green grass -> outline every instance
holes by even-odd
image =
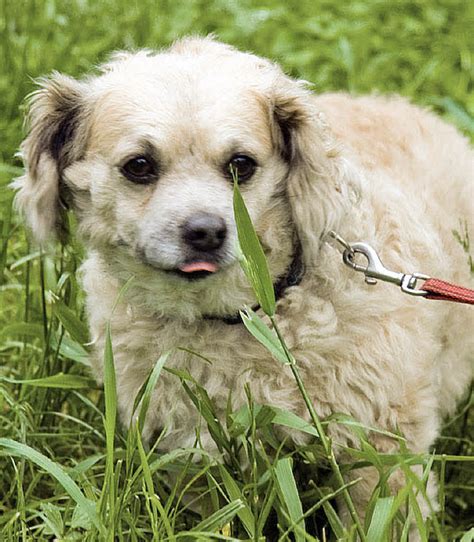
[[[402,449],[397,455],[378,455],[366,441],[364,428],[354,426],[364,445],[351,453],[354,460],[377,466],[382,480],[373,496],[367,522],[345,532],[335,513],[336,498],[349,499],[340,475],[349,467],[336,462],[324,431],[328,422],[311,413],[311,424],[282,411],[254,403],[248,391],[248,406],[216,422],[212,400],[188,373],[177,374],[225,457],[221,464],[197,449],[179,450],[166,454],[144,448],[138,434],[153,383],[167,367],[165,358],[160,359],[141,394],[139,426],[121,429],[117,421],[112,347],[103,354],[106,371],[105,390],[97,388],[87,372],[87,336],[83,296],[76,275],[83,249],[74,241],[43,254],[29,242],[19,219],[11,209],[12,195],[6,184],[22,170],[14,154],[22,138],[22,105],[25,95],[35,88],[32,79],[56,69],[76,76],[90,70],[114,48],[161,47],[182,34],[215,32],[221,39],[280,61],[290,74],[313,81],[316,91],[343,89],[358,92],[398,92],[438,111],[471,137],[474,133],[473,52],[473,2],[445,0],[408,2],[400,0],[265,2],[249,1],[172,1],[0,0],[0,341],[0,540],[208,540],[212,539],[325,540],[337,537],[354,541],[357,529],[369,541],[405,540],[407,523],[402,513],[407,503],[425,540],[474,540],[474,483],[472,394],[445,428],[431,455],[413,457]],[[411,476],[407,466],[415,462],[440,476],[440,511],[427,524],[418,519],[414,495],[424,484]],[[246,317],[247,328],[276,352],[276,362],[294,363],[282,339],[250,313]],[[271,314],[272,300],[265,279],[248,224],[242,226],[251,240],[242,246],[261,281],[257,284]],[[275,429],[282,425],[315,436],[310,444],[295,450],[277,438]],[[403,468],[410,478],[405,490],[391,498],[383,478],[393,468]],[[292,368],[304,396],[304,382],[298,381],[297,362]],[[199,427],[195,446],[199,449]]]

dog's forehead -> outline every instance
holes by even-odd
[[[216,65],[203,58],[191,59],[171,58],[173,55],[159,55],[151,58],[137,58],[135,62],[128,60],[115,70],[102,76],[96,83],[91,132],[95,144],[111,146],[126,135],[143,139],[150,138],[165,146],[168,142],[179,143],[182,147],[215,141],[224,144],[229,140],[242,141],[266,147],[270,145],[270,107],[265,98],[266,80],[254,76],[260,70],[249,62],[221,61]]]

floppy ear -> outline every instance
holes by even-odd
[[[29,134],[20,147],[25,166],[25,174],[12,183],[13,188],[18,190],[15,200],[16,205],[24,215],[34,235],[39,242],[43,242],[55,234],[60,236],[65,230],[63,216],[67,196],[62,179],[62,173],[66,167],[79,158],[84,148],[85,131],[81,125],[85,113],[84,94],[84,84],[73,79],[59,74],[54,74],[51,78],[40,81],[41,88],[31,95],[28,114]]]
[[[280,85],[273,102],[273,113],[278,132],[276,139],[281,155],[289,164],[289,174],[287,180],[287,193],[292,213],[292,217],[304,249],[304,253],[310,258],[319,251],[322,240],[330,230],[337,230],[341,220],[358,198],[359,190],[359,175],[356,168],[344,154],[344,151],[336,141],[324,119],[323,114],[318,111],[315,97],[305,88],[303,83],[286,80],[285,84]]]

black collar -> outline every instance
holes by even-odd
[[[275,299],[277,301],[282,298],[288,288],[292,286],[296,286],[300,284],[303,278],[305,271],[302,255],[302,250],[301,243],[298,237],[296,236],[292,261],[285,275],[279,278],[274,285]],[[232,316],[217,316],[207,315],[203,316],[203,320],[218,320],[223,322],[228,325],[234,325],[242,323],[240,312]],[[251,310],[256,311],[260,309],[260,305],[255,305]]]

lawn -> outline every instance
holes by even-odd
[[[315,91],[346,90],[356,93],[399,93],[438,112],[470,137],[474,137],[474,4],[468,0],[391,0],[321,1],[189,0],[175,3],[168,0],[0,0],[0,501],[0,541],[87,540],[357,540],[357,528],[369,542],[407,540],[407,524],[402,511],[408,506],[423,540],[474,540],[474,411],[471,393],[453,419],[447,421],[431,455],[412,456],[403,452],[383,457],[370,448],[361,429],[362,451],[353,451],[354,460],[376,465],[382,474],[396,466],[407,471],[407,489],[395,499],[387,494],[383,480],[372,500],[366,523],[344,530],[335,514],[337,497],[345,493],[337,474],[348,467],[331,461],[324,436],[297,450],[278,440],[274,427],[280,423],[297,427],[301,421],[253,402],[250,393],[247,409],[228,413],[227,421],[214,423],[213,406],[204,390],[190,380],[190,375],[179,375],[225,453],[221,463],[195,450],[178,450],[165,455],[143,448],[137,427],[123,428],[116,423],[112,348],[103,356],[108,368],[105,391],[90,378],[87,366],[88,336],[83,294],[76,274],[83,250],[75,240],[43,250],[33,244],[12,207],[11,179],[21,173],[21,163],[15,155],[23,136],[24,97],[35,89],[34,79],[55,70],[78,76],[91,71],[115,49],[160,48],[182,35],[215,33],[222,40],[278,61],[289,74],[311,81]],[[418,516],[413,494],[423,491],[423,481],[409,475],[408,464],[421,463],[425,474],[433,468],[439,475],[440,511],[425,523]],[[159,378],[165,359],[161,359],[150,379]],[[249,462],[247,470],[236,460],[237,452]]]

